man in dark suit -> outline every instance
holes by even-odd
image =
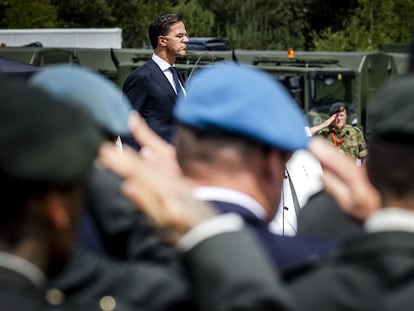
[[[0,304],[2,310],[98,310],[98,303],[74,302],[57,290],[47,290],[47,280],[61,272],[69,257],[81,209],[83,182],[87,175],[102,141],[100,133],[91,120],[78,110],[65,106],[38,90],[30,88],[25,84],[15,82],[11,83],[2,81],[0,91],[0,181],[2,208],[0,215]]]
[[[412,308],[412,299],[414,292],[414,285],[412,274],[414,267],[414,207],[414,167],[413,163],[414,151],[414,77],[405,77],[392,82],[381,91],[371,102],[372,132],[368,145],[368,156],[366,164],[366,176],[364,170],[353,166],[349,161],[319,142],[313,142],[311,149],[329,173],[326,184],[326,188],[346,211],[350,211],[361,220],[365,220],[364,227],[367,233],[358,237],[350,238],[341,245],[338,251],[338,255],[321,268],[291,280],[289,288],[295,296],[299,297],[298,302],[301,310],[408,310]]]
[[[185,92],[182,81],[177,73],[174,63],[178,57],[184,57],[186,54],[186,46],[188,42],[188,36],[182,18],[175,14],[167,14],[156,17],[149,26],[149,36],[154,52],[151,59],[142,66],[134,70],[126,80],[123,86],[123,91],[129,99],[134,109],[139,112],[154,131],[166,141],[170,141],[174,128],[174,124],[173,109],[175,105],[177,94]],[[135,140],[124,138],[124,142],[133,146],[137,147]]]
[[[207,69],[192,78],[191,89],[187,89],[187,97],[179,97],[175,111],[176,118],[179,122],[174,140],[178,161],[184,174],[192,179],[199,186],[195,190],[196,198],[212,202],[224,213],[237,213],[251,226],[278,267],[284,269],[290,269],[310,259],[314,260],[329,254],[334,246],[334,242],[299,236],[289,237],[275,234],[269,228],[269,223],[274,217],[280,200],[283,181],[285,177],[285,164],[295,150],[307,148],[308,139],[304,129],[306,121],[288,93],[266,73],[243,66],[227,64]]]

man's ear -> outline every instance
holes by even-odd
[[[269,168],[269,171],[273,177],[280,178],[277,176],[280,176],[282,171],[284,175],[285,167],[287,162],[290,158],[292,154],[291,153],[283,152],[279,152],[275,150],[271,151],[267,154],[267,164]]]
[[[159,36],[158,39],[158,45],[162,47],[165,47],[167,44],[167,39],[163,36]]]
[[[52,225],[57,229],[66,229],[70,224],[70,218],[67,209],[66,209],[61,196],[56,192],[53,191],[44,196],[44,205],[46,216]]]

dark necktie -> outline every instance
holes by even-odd
[[[179,95],[183,92],[182,89],[179,78],[178,73],[175,67],[170,67],[170,71],[172,72],[173,79],[175,84],[177,95]]]

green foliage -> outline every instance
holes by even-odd
[[[370,0],[358,0],[358,6],[353,12],[349,20],[344,23],[343,30],[333,32],[329,26],[320,33],[312,32],[313,43],[315,50],[346,51],[368,51],[377,50],[379,44],[406,41],[410,38],[414,23],[411,16],[414,11],[414,2],[411,0],[401,1],[387,0],[380,1]]]
[[[187,32],[192,36],[197,37],[205,37],[212,36],[212,31],[214,24],[214,16],[212,12],[208,10],[203,8],[200,4],[198,0],[179,0],[178,4],[173,7],[172,11],[182,16],[184,20],[186,27]]]
[[[399,30],[397,35],[394,40],[394,42],[407,42],[411,37],[414,33],[414,21],[413,17],[414,13],[414,0],[406,0],[402,1],[396,1],[394,6],[394,10],[399,19],[395,21],[394,27]]]
[[[148,27],[151,21],[155,16],[169,12],[173,12],[181,15],[185,22],[187,31],[194,36],[207,36],[211,34],[211,29],[214,23],[214,17],[212,13],[202,8],[197,0],[180,0],[176,3],[166,0],[152,0],[148,1],[142,0],[121,0],[117,1],[112,1],[112,12],[117,21],[117,27],[123,28],[123,41],[124,47],[139,48],[149,45],[148,31]]]
[[[56,7],[58,11],[60,20],[59,27],[70,28],[76,28],[91,27],[96,28],[113,26],[115,20],[112,15],[112,11],[106,0],[73,0],[69,1],[65,0],[53,0],[53,3]]]
[[[8,23],[5,17],[5,13],[8,3],[6,0],[0,1],[0,28],[6,28],[8,27]]]
[[[172,8],[170,1],[164,0],[118,0],[116,1],[111,1],[113,14],[117,22],[116,26],[123,29],[123,46],[131,48],[141,48],[149,44],[148,31],[148,27],[151,21],[155,16],[169,12],[171,12]]]
[[[215,23],[213,31],[213,35],[224,36],[225,34],[225,29],[227,24],[234,24],[237,17],[237,13],[242,6],[244,6],[243,2],[236,0],[200,0],[201,6],[213,13],[215,19]]]
[[[36,0],[32,1],[10,0],[2,4],[5,6],[3,21],[7,28],[50,28],[56,26],[57,18],[57,12],[55,7],[51,5],[49,0]]]
[[[214,31],[214,35],[221,36],[226,36],[231,40],[233,48],[248,49],[285,49],[288,47],[304,48],[304,37],[303,33],[306,25],[305,16],[305,12],[302,0],[247,0],[242,2],[235,0],[214,0],[210,1],[204,0],[203,4],[213,12],[215,16],[216,24]]]
[[[338,0],[334,1],[316,0],[144,0],[36,0],[29,1],[18,0],[0,0],[0,27],[5,28],[83,27],[120,27],[123,31],[123,47],[140,48],[149,44],[148,33],[148,25],[155,16],[169,12],[177,13],[183,16],[188,33],[192,36],[221,36],[229,38],[233,48],[242,49],[286,49],[291,46],[297,50],[305,49],[341,51],[363,51],[376,50],[379,43],[407,42],[414,29],[414,0]]]

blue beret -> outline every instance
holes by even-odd
[[[187,96],[179,96],[175,110],[175,116],[178,121],[201,130],[220,130],[244,136],[279,150],[293,151],[307,147],[308,139],[304,128],[307,124],[304,115],[285,88],[269,75],[261,70],[243,65],[225,63],[200,70],[191,79],[186,86]]]
[[[31,84],[40,88],[52,95],[58,98],[63,99],[66,103],[80,107],[86,110],[102,130],[115,136],[129,134],[128,121],[128,117],[132,108],[129,101],[118,87],[106,78],[86,68],[74,65],[68,65],[53,65],[45,67],[33,75],[30,80]]]
[[[97,154],[102,141],[101,132],[91,118],[81,109],[67,105],[38,88],[31,87],[21,81],[2,81],[0,86],[0,144],[0,183],[4,186],[10,187],[6,180],[36,183],[55,184],[65,184],[80,180],[87,175]]]

